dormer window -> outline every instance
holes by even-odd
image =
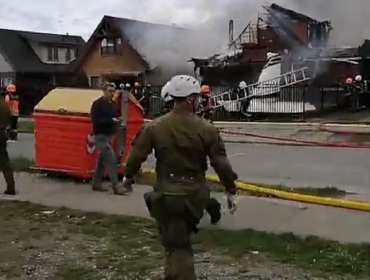
[[[50,45],[47,49],[47,60],[49,61],[58,62],[59,60],[59,52],[57,47],[50,47]]]

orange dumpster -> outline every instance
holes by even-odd
[[[102,96],[102,90],[67,88],[56,88],[46,95],[35,108],[33,116],[35,128],[35,164],[37,169],[44,171],[63,173],[68,175],[85,179],[90,179],[95,169],[98,154],[96,150],[91,148],[89,144],[89,139],[92,132],[92,125],[90,117],[90,109],[94,101]],[[129,153],[132,142],[141,129],[144,122],[143,110],[134,97],[127,92],[123,92],[127,95],[125,99],[126,104],[122,112],[121,98],[122,94],[117,95],[115,99],[117,106],[117,111],[126,115],[122,116],[125,121],[123,134],[118,131],[113,138],[113,145],[118,159],[117,163],[120,163],[120,175],[124,174],[124,164]],[[116,139],[121,139],[122,143],[118,143]]]

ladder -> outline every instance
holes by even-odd
[[[291,71],[272,79],[248,85],[242,91],[237,94],[231,91],[225,92],[211,97],[211,104],[213,104],[213,108],[218,108],[223,106],[229,103],[236,102],[256,97],[260,97],[267,96],[278,93],[283,88],[287,87],[307,81],[311,79],[307,74],[308,66],[300,69]],[[231,99],[237,95],[237,98],[233,100]],[[218,103],[221,102],[222,104]]]

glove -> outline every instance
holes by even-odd
[[[129,179],[125,177],[123,179],[123,187],[125,190],[125,191],[129,192],[133,192],[133,188],[132,186],[134,183],[134,179]]]
[[[236,212],[237,208],[237,194],[235,194],[227,193],[227,194],[226,198],[228,207],[230,214],[232,214],[232,215]]]

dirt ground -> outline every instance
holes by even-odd
[[[0,201],[0,280],[22,280],[31,279],[40,280],[53,279],[57,280],[134,279],[162,279],[163,265],[163,253],[152,221],[134,218],[81,212],[64,209],[52,209],[24,202]],[[203,231],[195,241],[196,268],[199,279],[306,279],[361,279],[363,273],[356,273],[352,276],[343,276],[333,275],[327,271],[316,270],[311,272],[282,260],[277,262],[265,252],[245,250],[238,238],[247,238],[247,236],[231,237],[227,240],[221,231],[212,232]],[[253,237],[255,245],[262,247],[262,238]],[[228,246],[222,245],[231,242],[235,240],[234,244]]]

